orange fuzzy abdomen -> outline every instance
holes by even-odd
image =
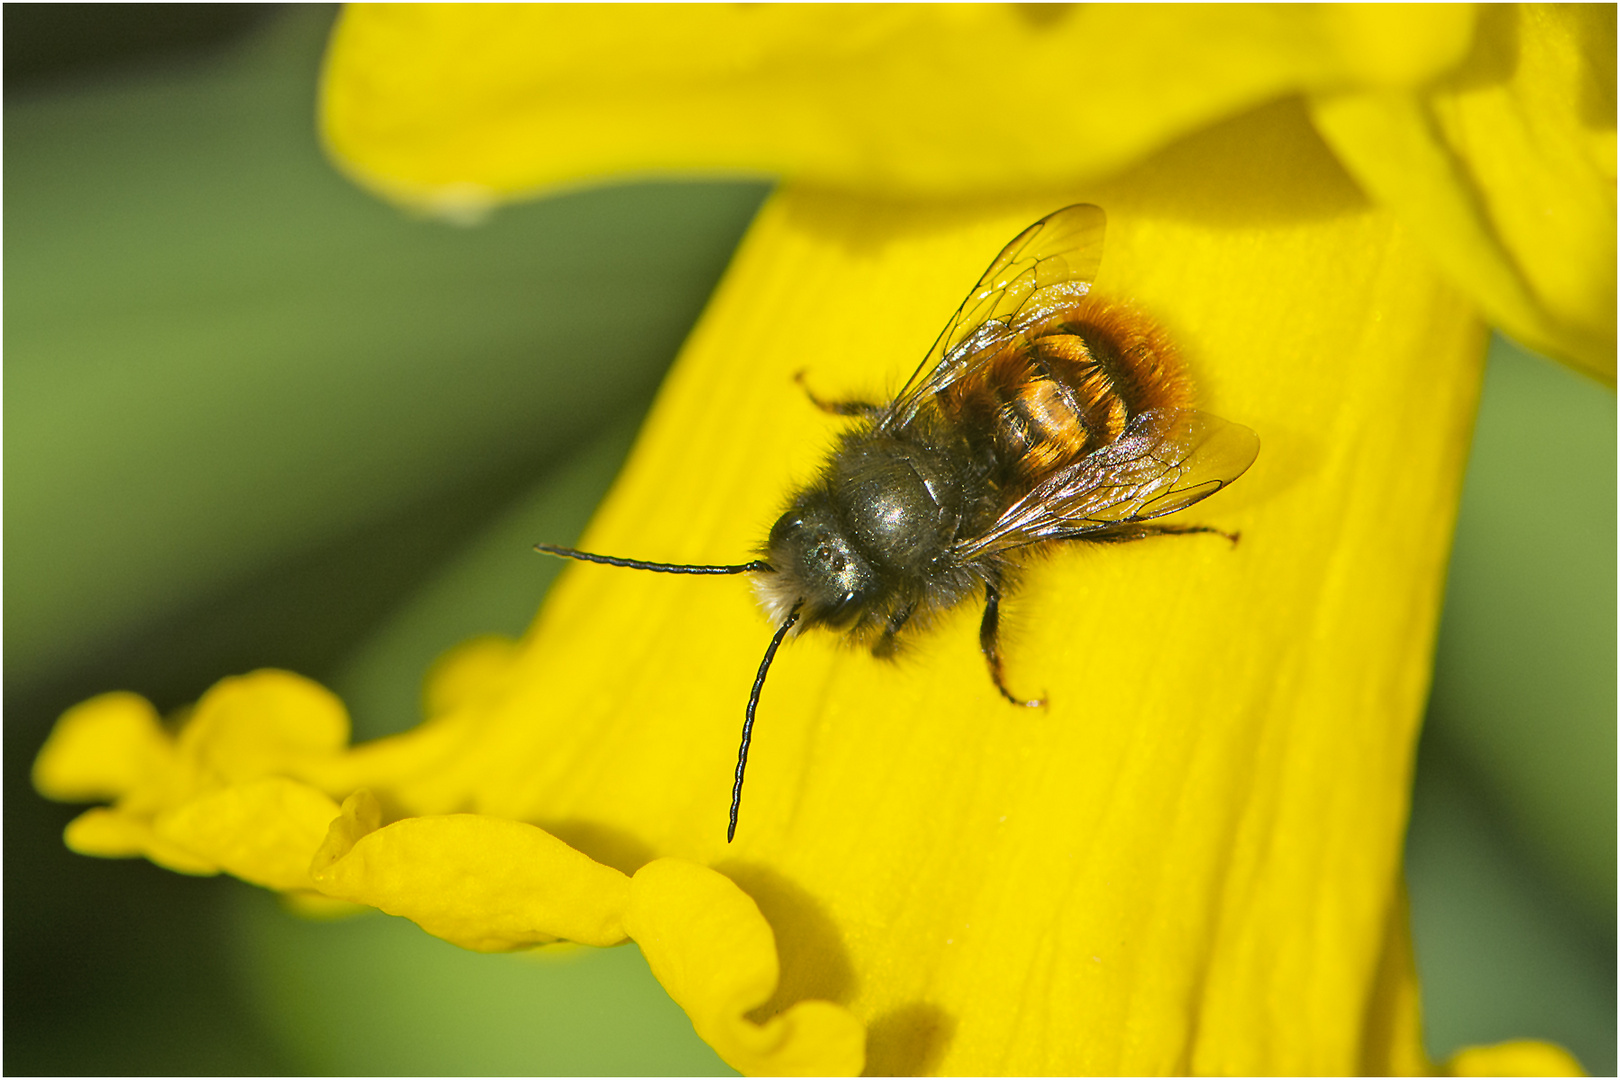
[[[1003,489],[1026,489],[1053,471],[1116,440],[1135,416],[1150,409],[1188,407],[1192,395],[1173,347],[1164,332],[1139,313],[1125,305],[1091,298],[1028,328],[1019,340],[1005,347],[974,373],[945,389],[940,405],[968,429],[988,438]]]

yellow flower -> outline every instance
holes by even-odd
[[[684,353],[585,547],[673,561],[741,560],[835,430],[792,383],[802,368],[825,393],[892,392],[991,255],[1026,223],[1070,201],[1104,205],[1110,228],[1098,290],[1138,301],[1181,339],[1208,409],[1260,431],[1264,449],[1249,475],[1194,515],[1245,534],[1237,550],[1191,538],[1058,553],[1008,604],[1010,678],[1051,698],[1047,711],[1011,711],[988,683],[965,609],[891,666],[812,634],[786,647],[766,689],[738,840],[725,844],[724,811],[741,703],[768,632],[741,580],[664,579],[587,566],[567,574],[522,642],[474,641],[446,658],[429,679],[426,723],[408,734],[349,749],[342,704],[300,677],[269,671],[220,682],[171,735],[142,699],[109,694],[66,713],[36,765],[36,785],[54,798],[113,801],[72,823],[68,844],[90,855],[143,855],[183,873],[227,872],[293,895],[373,905],[474,950],[634,940],[701,1036],[742,1072],[1418,1072],[1423,1060],[1398,867],[1409,777],[1487,320],[1613,380],[1613,91],[1588,59],[1612,50],[1613,26],[1582,12],[1352,9],[763,9],[649,8],[634,21],[588,9],[353,9],[329,54],[323,118],[329,144],[352,174],[402,202],[454,213],[605,172],[742,168],[791,176],[760,216]],[[1457,1071],[1570,1068],[1554,1048],[1515,1044],[1458,1055]]]

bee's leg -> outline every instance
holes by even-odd
[[[1208,526],[1142,524],[1138,523],[1085,534],[1081,539],[1090,542],[1128,542],[1163,535],[1186,535],[1204,533],[1218,535],[1236,545],[1241,538],[1241,533],[1229,532]]]
[[[886,659],[894,657],[896,650],[896,638],[898,633],[907,622],[913,613],[913,606],[908,604],[891,615],[883,632],[871,649],[873,656]]]
[[[1045,697],[1028,701],[1015,695],[1005,685],[998,637],[1000,593],[995,581],[987,581],[986,586],[986,605],[980,629],[980,645],[988,663],[991,677],[998,691],[1012,704],[1025,707],[1043,707],[1046,703]]]
[[[846,416],[876,417],[884,411],[883,407],[873,403],[861,401],[831,401],[820,398],[809,388],[804,374],[802,370],[795,373],[795,379],[815,406],[823,411],[837,415]]]

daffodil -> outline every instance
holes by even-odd
[[[1081,200],[1106,208],[1109,234],[1096,288],[1148,310],[1181,341],[1205,408],[1259,431],[1263,450],[1248,475],[1192,515],[1243,534],[1237,549],[1196,537],[1060,551],[1006,605],[1009,678],[1048,697],[1046,710],[1012,710],[986,677],[966,609],[889,664],[812,633],[786,645],[766,687],[737,842],[727,845],[724,814],[743,699],[769,632],[743,580],[656,577],[594,566],[571,570],[522,641],[470,641],[430,672],[421,727],[352,748],[342,702],[299,675],[269,671],[223,680],[171,728],[138,696],[109,694],[67,712],[35,765],[36,785],[52,798],[108,801],[69,826],[67,843],[84,854],[145,857],[183,873],[229,873],[315,905],[361,904],[411,918],[429,932],[475,951],[634,941],[702,1037],[743,1073],[1426,1072],[1400,881],[1400,838],[1487,321],[1612,383],[1614,372],[1614,102],[1611,9],[760,8],[355,8],[340,23],[328,56],[322,124],[335,158],[362,183],[415,208],[455,214],[606,174],[741,170],[788,177],[759,216],[670,377],[625,472],[584,540],[588,549],[677,562],[744,561],[792,487],[811,473],[837,427],[804,400],[796,371],[825,392],[872,399],[898,387],[991,255],[1042,213]],[[1518,1042],[1456,1055],[1452,1071],[1559,1071],[1575,1067],[1556,1047]]]

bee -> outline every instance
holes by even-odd
[[[1000,605],[1028,558],[1061,542],[1119,543],[1157,536],[1208,533],[1239,539],[1206,525],[1160,524],[1155,520],[1201,501],[1239,477],[1256,458],[1260,441],[1252,430],[1191,408],[1192,387],[1165,333],[1130,306],[1090,295],[1101,260],[1106,218],[1097,206],[1079,204],[1056,211],[1023,230],[991,263],[893,402],[827,401],[804,389],[815,407],[853,420],[812,481],[792,495],[753,561],[727,566],[654,563],[539,543],[537,551],[578,560],[665,573],[753,575],[757,598],[776,625],[748,697],[732,793],[727,840],[734,838],[756,712],[768,670],[789,632],[824,626],[886,658],[894,655],[902,639],[975,594],[984,600],[979,639],[992,683],[1016,707],[1045,704],[1013,694],[1004,677],[998,630]]]

